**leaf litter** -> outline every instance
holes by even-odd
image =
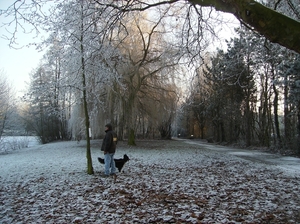
[[[137,147],[130,147],[120,141],[115,158],[122,157],[125,153],[131,158],[124,168],[124,172],[118,174],[116,181],[111,178],[104,178],[100,176],[104,168],[102,164],[98,163],[97,158],[102,156],[100,149],[101,141],[93,140],[92,145],[93,167],[96,174],[92,175],[86,174],[85,144],[73,142],[59,142],[36,146],[26,150],[21,150],[0,156],[1,167],[0,182],[0,223],[7,223],[252,223],[300,223],[300,182],[298,174],[292,173],[273,165],[250,161],[229,153],[209,149],[197,144],[188,144],[183,141],[139,141]]]

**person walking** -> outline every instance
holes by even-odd
[[[106,134],[103,140],[101,148],[101,151],[104,151],[104,160],[105,164],[104,177],[109,177],[107,176],[112,175],[116,176],[116,168],[114,159],[114,155],[116,150],[117,140],[117,136],[115,132],[113,131],[112,127],[113,126],[109,123],[105,125],[105,130]]]

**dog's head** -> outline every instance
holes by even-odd
[[[125,153],[123,157],[124,161],[126,161],[130,160],[128,156],[127,156]]]

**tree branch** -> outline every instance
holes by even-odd
[[[289,17],[275,11],[253,0],[243,0],[245,1],[237,0],[188,0],[190,3],[201,6],[206,7],[212,7],[219,11],[233,14],[238,19],[242,22],[253,28],[257,32],[264,36],[272,42],[277,43],[290,49],[300,53],[300,22],[296,21]]]

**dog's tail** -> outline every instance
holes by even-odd
[[[104,159],[103,159],[99,157],[98,156],[98,161],[102,164],[104,164]]]

